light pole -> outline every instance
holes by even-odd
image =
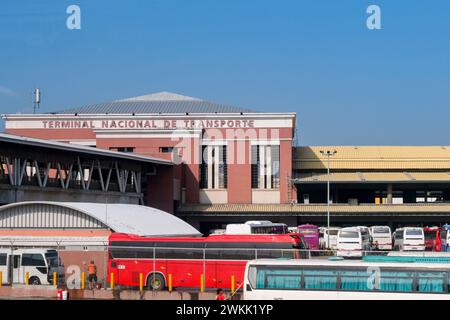
[[[323,155],[327,157],[327,246],[329,250],[330,248],[330,243],[329,239],[330,227],[330,157],[335,155],[338,152],[335,150],[322,150],[319,152]]]

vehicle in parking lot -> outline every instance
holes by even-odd
[[[425,241],[424,232],[422,228],[418,227],[407,227],[403,228],[396,229],[394,233],[394,250],[399,251],[425,251]]]
[[[450,231],[450,225],[446,224],[441,228],[440,233],[440,235],[441,251],[445,252],[449,252],[450,250],[450,234],[449,229]]]
[[[297,231],[302,239],[308,244],[308,248],[311,250],[318,250],[319,248],[319,229],[317,226],[309,224],[306,224],[298,226]]]
[[[2,283],[25,284],[26,274],[27,272],[29,276],[29,284],[34,285],[48,285],[53,283],[53,273],[57,272],[59,281],[63,281],[64,277],[64,268],[58,258],[57,250],[39,249],[25,249],[15,249],[12,253],[10,249],[0,249],[0,270],[4,276],[2,278]]]
[[[375,250],[392,250],[392,237],[391,230],[389,226],[373,226],[369,229],[372,239],[373,246]]]
[[[339,230],[337,237],[337,256],[346,257],[362,257],[365,251],[370,251],[371,249],[370,235],[368,231],[362,228],[358,227],[347,227]]]
[[[342,228],[336,227],[330,227],[329,229],[327,228],[319,228],[319,243],[320,249],[327,249],[336,250],[337,248],[337,239],[338,231]]]
[[[422,230],[424,230],[425,242],[425,250],[430,251],[440,251],[441,249],[441,243],[440,234],[441,228],[439,227],[426,227]]]

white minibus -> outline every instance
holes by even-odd
[[[362,257],[365,251],[370,251],[371,249],[370,236],[368,231],[363,228],[357,227],[347,227],[339,230],[337,237],[337,256],[346,257]]]
[[[395,230],[394,237],[394,250],[399,251],[425,251],[425,238],[423,229],[418,227],[407,227],[401,228]]]
[[[11,249],[4,248],[0,250],[0,270],[2,273],[2,283],[5,284],[9,283],[18,284],[25,284],[26,274],[28,272],[30,285],[49,285],[53,283],[53,273],[57,272],[58,281],[64,281],[64,268],[61,263],[58,263],[58,256],[56,250],[38,249],[15,249],[12,253]]]
[[[373,246],[375,247],[375,250],[392,250],[392,237],[391,230],[389,226],[373,226],[370,228],[370,232],[372,239]]]
[[[338,231],[341,229],[338,227],[330,227],[329,229],[327,228],[319,228],[319,245],[321,249],[327,249],[336,250],[337,248],[337,239]]]

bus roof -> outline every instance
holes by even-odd
[[[237,235],[215,234],[210,235],[206,237],[169,237],[165,238],[161,237],[143,237],[135,235],[114,233],[109,236],[109,241],[136,241],[149,242],[153,241],[168,242],[241,242],[245,241],[252,242],[278,242],[295,241],[295,237],[289,234],[249,234]]]
[[[450,269],[450,264],[446,263],[412,263],[390,262],[378,262],[354,261],[344,260],[334,261],[318,259],[294,259],[290,260],[268,259],[260,259],[258,260],[253,260],[248,262],[248,264],[255,265],[271,265],[275,266],[279,265],[284,266],[331,266],[354,267],[405,267],[410,268],[443,269]]]

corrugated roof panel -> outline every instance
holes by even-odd
[[[184,205],[177,210],[180,213],[243,213],[247,212],[262,213],[280,212],[289,213],[326,213],[328,209],[327,204],[312,204],[308,205],[300,204],[296,205],[282,204],[217,204],[215,205]],[[358,205],[338,204],[333,204],[329,206],[330,212],[341,213],[402,213],[450,213],[450,204],[400,204],[388,205],[362,204]]]
[[[57,111],[51,113],[58,114],[111,114],[152,114],[193,113],[255,113],[255,111],[249,109],[233,106],[211,102],[195,98],[180,95],[168,92],[162,92],[148,95],[109,102],[94,104]]]
[[[109,204],[93,203],[71,202],[50,202],[39,201],[35,202],[24,202],[11,204],[0,207],[0,221],[8,221],[0,224],[4,225],[7,224],[14,228],[48,228],[53,227],[44,223],[42,218],[45,212],[48,212],[55,217],[56,225],[57,228],[82,228],[83,224],[79,220],[75,219],[78,213],[83,213],[83,219],[93,218],[90,227],[97,228],[101,228],[105,225],[115,232],[134,234],[142,236],[197,236],[201,235],[197,230],[187,223],[171,214],[154,208],[144,206],[123,204]],[[31,220],[23,220],[19,219],[25,214],[31,216]]]
[[[344,146],[315,146],[313,147],[300,147],[294,148],[293,159],[293,169],[298,170],[325,170],[327,167],[327,157],[320,153],[321,150],[337,150],[336,154],[330,157],[330,169],[352,170],[363,169],[375,169],[379,170],[388,169],[408,170],[409,169],[450,169],[450,147],[438,146],[362,146],[358,147]]]

